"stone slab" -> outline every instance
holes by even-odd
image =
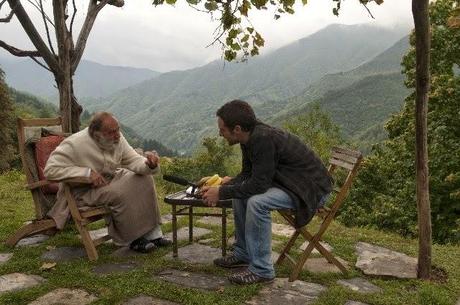
[[[161,218],[161,223],[164,224],[172,222],[172,214],[164,214],[166,215],[162,215]]]
[[[215,239],[211,238],[207,239],[201,239],[197,242],[203,245],[207,245],[212,243],[215,242]]]
[[[324,248],[330,252],[334,249],[327,243],[323,241],[320,241],[320,243]],[[309,241],[306,241],[298,248],[303,251],[307,248],[308,244],[309,246]],[[315,254],[319,254],[319,251],[315,248],[313,248],[312,253]]]
[[[341,273],[340,269],[333,264],[328,262],[324,257],[316,258],[312,257],[308,258],[304,266],[303,267],[304,270],[307,270],[314,273],[324,273],[328,272],[335,273]],[[342,259],[338,257],[335,258],[340,262],[348,269],[348,263]]]
[[[368,304],[356,301],[348,301],[343,305],[368,305]]]
[[[147,254],[148,253],[143,253],[131,250],[129,247],[120,247],[110,254],[111,257],[122,258],[140,256],[146,256]]]
[[[7,262],[12,258],[13,254],[14,253],[0,253],[0,265],[1,265]]]
[[[19,273],[14,273],[10,274],[0,275],[0,294],[7,292],[25,289],[35,286],[45,281],[42,277],[35,275],[30,275]]]
[[[178,249],[178,259],[182,261],[190,263],[205,264],[213,264],[213,260],[217,258],[222,257],[221,249],[211,247],[206,245],[198,244],[194,243]],[[166,257],[171,259],[173,258],[172,253],[167,254]]]
[[[168,282],[173,283],[179,286],[185,286],[191,288],[195,288],[203,290],[218,290],[222,289],[222,287],[231,285],[227,278],[210,274],[189,272],[172,269],[168,269],[153,276],[155,279],[159,279]]]
[[[358,257],[356,264],[356,267],[361,270],[367,275],[376,275],[391,276],[399,278],[417,278],[417,259],[402,253],[390,250],[385,248],[362,242],[358,242],[356,246],[356,250]]]
[[[117,263],[109,263],[96,266],[93,268],[93,272],[97,274],[102,275],[117,273],[125,273],[134,270],[140,266],[140,263],[134,262],[119,262]]]
[[[205,216],[200,218],[196,221],[200,224],[202,224],[216,226],[222,227],[222,217],[210,216]],[[228,217],[227,218],[227,224],[232,223],[233,223],[233,219]]]
[[[69,247],[61,247],[59,248],[53,249],[46,252],[41,256],[41,259],[45,261],[56,262],[64,262],[80,258],[87,257],[86,252],[83,248]]]
[[[199,238],[207,234],[212,233],[212,231],[206,228],[194,227],[193,230],[193,238]],[[178,230],[177,231],[177,237],[178,241],[187,240],[188,240],[189,236],[189,230],[188,225],[187,227],[183,227]],[[172,240],[172,232],[170,232],[166,234],[166,238]]]
[[[381,288],[377,286],[362,278],[351,278],[353,279],[342,280],[338,280],[337,283],[354,291],[361,293],[375,293],[380,292],[383,290]]]
[[[89,233],[92,239],[95,239],[100,238],[106,235],[108,235],[108,228],[106,227],[103,228],[89,231]],[[110,239],[111,240],[108,240],[104,243],[112,243],[114,242]]]
[[[155,298],[147,296],[139,296],[134,298],[130,299],[124,303],[121,304],[124,305],[179,305],[179,303],[177,303],[165,300]]]
[[[48,293],[42,296],[27,305],[85,305],[89,304],[98,298],[91,294],[83,290],[75,289],[59,288]]]
[[[273,223],[272,224],[272,232],[273,234],[287,237],[289,237],[296,231],[290,226],[285,224]]]
[[[312,304],[318,297],[322,293],[328,289],[326,287],[315,283],[304,282],[299,280],[290,283],[287,278],[276,278],[274,283],[267,285],[252,299],[246,302],[246,304],[257,305],[264,305],[268,304],[275,305],[305,305]]]
[[[16,245],[16,247],[33,246],[37,246],[49,239],[49,236],[44,234],[39,234],[31,236],[21,239]]]

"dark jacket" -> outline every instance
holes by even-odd
[[[240,145],[242,152],[242,171],[227,185],[221,186],[219,193],[220,199],[238,198],[243,199],[266,192],[271,187],[278,187],[287,192],[294,201],[296,208],[296,226],[300,227],[308,223],[314,215],[321,198],[332,191],[332,180],[321,160],[296,136],[281,130],[258,122],[250,136],[248,142]]]

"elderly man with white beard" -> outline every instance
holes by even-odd
[[[121,133],[118,122],[109,112],[99,112],[94,115],[88,127],[66,138],[50,156],[47,162],[44,173],[48,180],[58,180],[83,176],[90,177],[93,185],[75,188],[72,190],[79,206],[95,206],[102,205],[108,207],[111,211],[111,216],[106,219],[108,226],[108,232],[115,244],[122,246],[129,246],[133,250],[141,252],[150,252],[156,248],[169,245],[170,241],[164,238],[160,227],[161,217],[157,202],[155,188],[151,175],[160,172],[159,157],[156,152],[148,152],[145,157],[138,154],[128,143]],[[59,189],[56,203],[48,215],[54,219],[58,228],[62,229],[69,216],[69,210],[65,201],[62,188]]]

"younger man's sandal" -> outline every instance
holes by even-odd
[[[262,283],[266,284],[274,282],[274,278],[267,278],[259,276],[246,269],[246,270],[242,272],[236,273],[228,277],[229,281],[236,284],[244,285],[258,283]]]

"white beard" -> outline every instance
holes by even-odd
[[[94,135],[94,139],[96,143],[102,150],[112,152],[115,150],[119,143],[119,140],[114,140],[105,138],[103,135],[99,134],[96,132]]]

